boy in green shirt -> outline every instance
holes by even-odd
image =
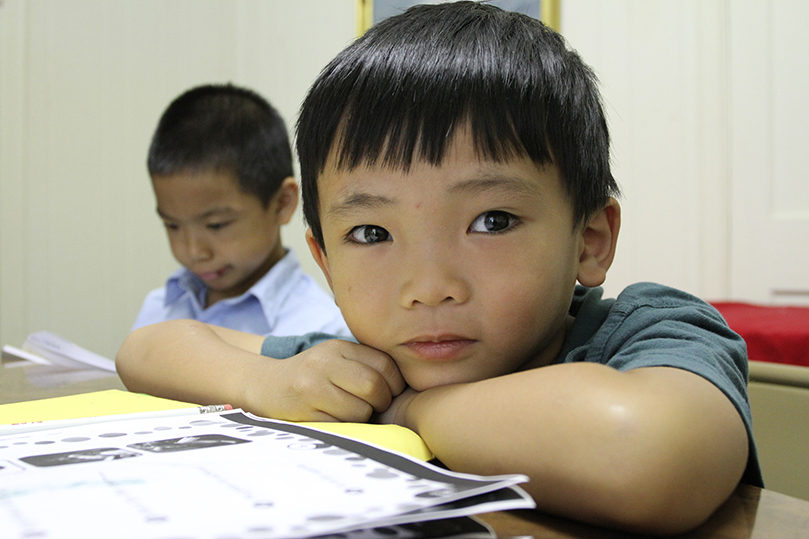
[[[373,421],[398,423],[416,431],[442,463],[454,470],[479,474],[524,473],[531,479],[525,487],[541,510],[599,525],[645,533],[680,533],[699,525],[727,498],[741,479],[760,484],[746,393],[745,344],[709,305],[680,291],[648,283],[631,286],[615,300],[602,300],[600,287],[613,260],[620,223],[616,184],[610,172],[608,132],[593,74],[558,34],[532,19],[473,2],[416,7],[378,24],[327,65],[301,107],[297,140],[310,247],[357,342],[316,334],[295,338],[262,338],[191,322],[162,323],[133,333],[117,355],[120,375],[130,389],[201,403],[227,402],[260,415],[296,421]]]

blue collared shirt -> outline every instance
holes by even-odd
[[[311,277],[303,272],[294,253],[290,251],[242,296],[220,300],[208,308],[204,308],[207,289],[203,282],[184,267],[172,274],[163,288],[154,290],[148,294],[132,329],[159,322],[176,319],[193,319],[210,324],[259,335],[273,335],[277,336],[296,335],[312,332],[325,332],[348,337],[350,333],[332,297],[323,290]]]

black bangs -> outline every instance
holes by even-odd
[[[297,145],[300,161],[305,220],[320,237],[316,180],[334,151],[337,168],[350,170],[363,164],[407,170],[415,159],[439,165],[458,131],[468,128],[480,158],[503,162],[517,156],[527,156],[540,166],[553,161],[560,169],[579,221],[599,203],[605,203],[608,191],[617,191],[609,171],[607,131],[593,74],[558,34],[535,19],[475,2],[458,2],[438,5],[421,5],[378,23],[334,59],[322,72],[303,103],[297,126]],[[594,192],[591,184],[601,185]]]
[[[500,161],[525,152],[541,164],[550,158],[545,135],[545,115],[541,95],[535,95],[534,89],[546,86],[528,69],[513,69],[526,61],[525,53],[535,61],[541,62],[541,54],[515,50],[512,58],[501,58],[504,46],[519,29],[516,18],[500,27],[504,35],[497,35],[482,19],[458,13],[436,25],[428,12],[422,17],[415,16],[406,21],[387,20],[380,23],[334,60],[321,75],[329,83],[311,90],[312,98],[332,101],[327,122],[319,115],[323,131],[317,143],[329,141],[328,150],[338,149],[338,166],[352,168],[362,163],[408,168],[413,159],[422,159],[434,164],[439,164],[457,129],[469,125],[480,157]],[[325,161],[320,154],[317,166],[322,169]],[[531,117],[525,117],[524,110],[533,111]],[[300,117],[299,132],[306,118]]]
[[[543,87],[531,80],[531,73],[521,73],[523,81],[501,63],[517,62],[516,58],[505,58],[493,63],[494,51],[485,49],[497,46],[498,36],[484,37],[478,23],[457,24],[450,20],[446,29],[439,28],[424,38],[419,38],[419,19],[410,22],[415,27],[412,33],[401,27],[396,35],[405,34],[414,38],[390,43],[383,39],[368,47],[364,41],[348,52],[341,67],[346,74],[337,76],[349,84],[335,144],[339,151],[338,166],[354,167],[363,162],[386,166],[408,168],[413,159],[421,159],[439,165],[456,131],[468,125],[480,157],[500,161],[526,152],[537,161],[545,162],[549,157],[545,136],[545,115],[543,106],[525,106],[540,96],[532,95],[532,88]],[[526,119],[519,112],[528,109],[535,114]],[[523,138],[533,146],[526,149]],[[539,133],[539,138],[528,134]]]

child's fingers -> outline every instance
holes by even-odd
[[[295,374],[290,378],[280,377],[276,379],[285,389],[279,393],[265,393],[265,397],[272,394],[272,398],[264,401],[264,408],[259,412],[271,417],[291,421],[340,421],[365,422],[373,412],[373,406],[363,398],[341,388],[333,383],[331,374],[316,370],[310,361],[300,366],[306,372]],[[381,386],[388,387],[378,374],[377,374]],[[372,370],[368,367],[360,366],[364,369]]]
[[[272,417],[295,421],[341,421],[366,422],[374,411],[381,412],[389,407],[394,397],[404,390],[405,382],[394,361],[386,354],[372,348],[345,340],[331,340],[316,346],[291,358],[272,362],[272,369],[267,378],[257,377],[253,386],[257,389],[251,393],[263,395],[258,399],[264,403],[261,408]],[[267,387],[277,388],[267,393]],[[273,395],[272,400],[267,400],[268,395]]]
[[[320,419],[324,421],[356,422],[361,423],[367,422],[373,413],[374,409],[372,405],[364,399],[333,384],[329,390],[320,394],[321,400],[315,400],[311,404],[315,409],[312,415],[332,419]]]
[[[400,394],[405,389],[406,384],[396,364],[390,356],[383,352],[367,346],[347,341],[341,341],[337,344],[341,347],[340,354],[346,359],[358,362],[369,367],[378,373],[386,383],[390,391],[393,396]]]
[[[395,395],[402,391],[404,383],[397,367],[390,357],[376,350],[351,342],[334,340],[314,347],[292,358],[275,362],[269,383],[279,389],[269,392],[275,396],[271,404],[273,416],[294,421],[367,421],[374,410],[381,411],[387,408]]]
[[[333,421],[366,422],[374,411],[375,403],[390,403],[392,399],[387,385],[375,371],[362,364],[356,363],[352,365],[344,365],[341,371],[345,376],[325,376],[318,379],[309,377],[302,379],[293,387],[292,398],[287,400],[285,417],[294,421]],[[363,378],[367,375],[376,379],[372,397],[364,393],[371,387],[362,382],[356,383],[356,379]],[[359,372],[366,370],[366,374]]]
[[[330,380],[333,385],[348,394],[368,405],[367,413],[369,418],[373,410],[380,411],[387,409],[395,395],[388,381],[374,368],[357,361],[348,360],[343,367],[331,373]]]
[[[365,354],[358,360],[354,359],[356,355],[351,353],[344,355],[345,350],[341,350],[339,354],[334,354],[335,350],[320,349],[318,353],[306,358],[296,366],[293,378],[288,386],[294,402],[304,403],[314,410],[324,412],[343,421],[366,421],[374,410],[381,411],[389,406],[394,396],[390,383],[377,369],[381,369],[385,362]],[[372,362],[370,366],[365,362]]]

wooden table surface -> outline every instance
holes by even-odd
[[[704,539],[708,538],[727,539],[809,539],[809,502],[772,491],[741,484],[731,497],[703,526],[688,534],[676,536],[680,539]],[[477,515],[479,519],[488,523],[501,538],[520,537],[532,537],[537,539],[613,539],[636,536],[598,528],[530,511],[509,511]]]
[[[745,485],[741,485],[724,505],[702,526],[693,532],[677,537],[683,539],[702,539],[706,538],[729,539],[809,539],[809,502],[772,491]],[[531,511],[509,511],[483,514],[476,517],[490,525],[500,538],[571,539],[611,539],[627,537],[639,537],[594,527]],[[115,376],[50,388],[36,387],[28,381],[23,368],[0,368],[0,404],[24,401],[110,389],[125,389],[119,378]]]

